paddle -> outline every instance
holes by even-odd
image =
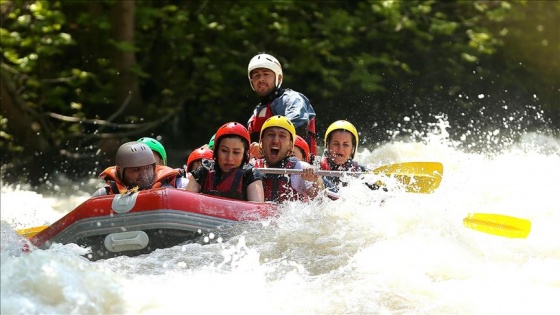
[[[48,227],[48,225],[42,225],[44,226],[40,226],[27,228],[16,230],[17,233],[27,238],[31,238],[32,237],[36,234]]]
[[[494,235],[512,238],[526,238],[531,230],[531,223],[529,220],[498,214],[471,213],[463,221],[464,226],[478,231]]]
[[[377,168],[370,172],[351,172],[323,170],[319,170],[315,173],[320,176],[331,176],[335,177],[346,176],[358,176],[368,174],[382,174],[395,178],[405,185],[407,192],[424,193],[430,193],[439,187],[443,173],[443,165],[438,162],[406,162],[382,166]],[[268,168],[257,168],[261,174],[301,174],[304,170],[298,169]]]

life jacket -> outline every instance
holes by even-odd
[[[316,124],[316,120],[315,117],[309,121],[308,126],[308,130],[307,128],[308,134],[306,140],[309,146],[311,155],[310,160],[311,161],[313,161],[314,157],[316,156],[318,151],[318,147],[316,139],[317,136],[315,122]]]
[[[320,162],[320,166],[321,170],[333,170],[351,172],[359,172],[364,171],[364,168],[357,162],[351,159],[348,160],[348,161],[341,165],[337,165],[333,163],[331,159],[324,155]]]
[[[129,187],[126,186],[119,177],[115,166],[112,166],[105,169],[98,177],[105,180],[107,184],[105,187],[107,194],[120,194],[125,192],[129,190]],[[150,188],[158,188],[164,185],[169,185],[175,188],[176,184],[175,184],[177,177],[181,175],[177,170],[166,166],[160,165],[156,165],[155,174],[154,185]]]
[[[263,174],[263,185],[265,201],[279,202],[300,200],[305,201],[309,199],[307,197],[297,192],[291,185],[291,175],[283,174]],[[299,160],[294,157],[288,157],[279,163],[279,168],[294,169]],[[259,168],[267,167],[264,159],[257,159],[255,162],[254,167]]]
[[[265,97],[261,103],[262,105],[265,101],[267,106],[264,106],[257,111],[254,112],[248,122],[248,129],[250,136],[252,142],[259,142],[260,134],[264,122],[269,118],[275,115],[285,115],[285,113],[273,113],[271,105],[272,103],[280,98],[285,90],[276,90],[271,96]],[[307,124],[307,134],[301,136],[305,139],[309,146],[312,157],[317,155],[318,151],[316,137],[317,136],[316,129],[316,120],[314,116]],[[299,93],[305,100],[309,103],[308,99],[303,94]]]
[[[220,180],[220,176],[213,167],[206,170],[208,171],[201,184],[201,193],[234,199],[241,200],[247,200],[246,188],[243,180],[247,172],[252,171],[252,168],[249,164],[233,170],[226,174],[224,178]]]
[[[320,166],[321,170],[332,170],[350,172],[360,172],[367,170],[357,162],[351,159],[350,159],[343,164],[342,165],[338,165],[333,162],[327,156],[323,156],[320,162]],[[341,181],[341,177],[329,176],[324,177],[329,181],[337,186],[342,183],[343,187],[348,183]]]

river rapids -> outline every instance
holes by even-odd
[[[489,131],[485,144],[474,149],[450,139],[445,130],[451,128],[442,121],[442,127],[413,137],[394,136],[394,140],[372,147],[361,145],[357,160],[371,167],[406,161],[438,161],[444,164],[443,181],[433,194],[416,194],[394,189],[387,192],[370,190],[357,179],[341,190],[339,200],[320,199],[310,203],[293,202],[283,205],[277,218],[249,224],[240,224],[222,234],[209,234],[200,242],[180,245],[137,257],[120,257],[92,262],[82,256],[88,250],[73,244],[64,245],[56,244],[47,250],[35,249],[27,253],[20,252],[24,241],[15,231],[22,228],[52,223],[87,199],[102,183],[95,179],[80,183],[62,180],[39,191],[25,186],[1,185],[1,314],[8,314],[299,314],[557,314],[560,309],[560,136],[552,132],[522,131],[504,141],[497,132]],[[501,237],[469,229],[462,224],[468,213],[495,213],[527,219],[532,223],[531,233],[526,239]]]

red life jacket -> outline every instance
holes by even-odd
[[[306,139],[310,149],[311,155],[316,156],[318,151],[317,141],[316,140],[316,135],[317,137],[315,122],[316,124],[316,119],[314,118],[309,121],[307,131],[308,131],[308,135]],[[309,160],[312,161],[312,159]]]
[[[107,194],[119,194],[125,192],[129,189],[122,181],[119,177],[116,170],[116,166],[112,166],[105,169],[98,177],[105,180],[107,184],[105,187]],[[180,175],[179,171],[166,166],[160,165],[156,165],[155,173],[156,172],[153,186],[150,188],[158,188],[165,184],[169,184],[173,187],[176,187],[176,178]]]
[[[269,102],[266,107],[261,108],[259,112],[253,114],[249,120],[248,125],[248,129],[250,136],[252,142],[259,142],[260,134],[263,125],[266,120],[274,115],[271,109],[271,102]],[[309,145],[310,151],[313,156],[317,155],[318,150],[317,146],[316,137],[316,128],[315,124],[316,120],[314,116],[308,123],[307,128],[307,136],[302,136],[306,141]]]
[[[332,162],[327,156],[323,156],[320,162],[320,166],[321,170],[331,170],[353,172],[357,172],[366,171],[366,169],[357,162],[353,160],[349,160],[341,165],[337,165]],[[346,186],[348,184],[339,177],[331,176],[325,176],[324,179],[337,186],[335,187],[330,187],[329,190],[334,191],[338,191],[338,186],[342,184],[342,186]]]
[[[345,163],[341,165],[336,165],[333,163],[331,161],[328,157],[324,156],[321,160],[320,162],[320,166],[321,170],[335,170],[339,171],[356,172],[364,171],[363,167],[360,166],[358,162],[351,160],[350,160]]]
[[[221,182],[219,176],[214,169],[209,169],[201,184],[201,193],[224,197],[239,200],[247,200],[246,191],[243,186],[243,178],[247,171],[247,169],[241,167],[227,173]]]
[[[260,132],[265,121],[269,118],[273,116],[271,108],[271,103],[269,102],[266,107],[261,108],[259,112],[254,113],[249,120],[248,125],[248,129],[250,136],[252,142],[259,142]]]
[[[265,201],[279,202],[300,200],[305,201],[309,199],[307,197],[297,192],[291,185],[291,175],[279,174],[263,174],[263,185]],[[288,157],[280,162],[281,168],[293,169],[298,161],[295,157]],[[265,159],[256,159],[254,167],[259,168],[265,167]]]

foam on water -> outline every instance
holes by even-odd
[[[52,222],[62,215],[53,204],[64,203],[68,211],[79,203],[73,198],[44,197],[27,189],[2,187],[2,314],[59,313],[69,314],[96,313],[135,314],[188,313],[302,314],[551,314],[560,309],[560,240],[557,232],[560,225],[560,141],[558,137],[537,133],[524,133],[507,148],[489,154],[461,149],[441,132],[432,132],[419,141],[398,140],[360,153],[358,159],[374,167],[388,163],[411,161],[441,161],[444,165],[444,176],[440,187],[432,194],[416,194],[393,190],[389,192],[372,191],[356,180],[341,190],[341,198],[337,201],[317,200],[309,204],[295,202],[284,205],[278,219],[260,223],[242,224],[214,237],[206,244],[185,244],[137,257],[120,257],[91,263],[81,256],[84,250],[74,245],[56,246],[50,249],[21,254],[16,250],[23,240],[15,234],[14,229]],[[531,232],[527,239],[512,239],[482,233],[464,227],[461,220],[472,212],[504,214],[528,219],[533,223]]]

